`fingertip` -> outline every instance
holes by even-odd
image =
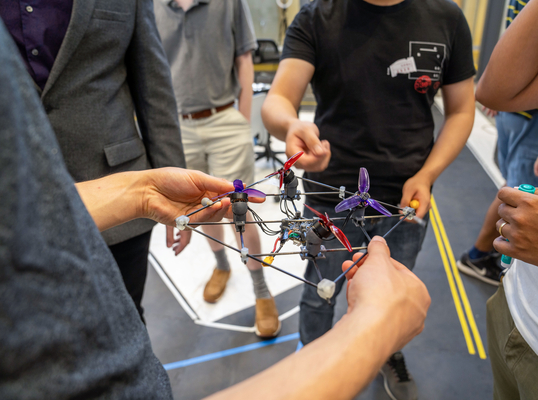
[[[386,245],[386,241],[383,237],[379,236],[374,236],[371,240],[371,242],[378,242],[382,243]]]

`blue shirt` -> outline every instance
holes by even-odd
[[[14,40],[24,61],[28,71],[38,86],[43,90],[68,28],[74,0],[37,0],[15,1],[0,1],[0,15]]]

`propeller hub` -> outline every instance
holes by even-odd
[[[248,194],[243,192],[235,192],[230,194],[230,198],[232,203],[237,202],[248,202]]]
[[[365,201],[369,199],[370,197],[369,193],[365,192],[363,193],[359,193],[358,196],[362,201]]]
[[[283,182],[286,184],[288,184],[292,182],[295,177],[295,176],[294,172],[290,169],[284,172]]]
[[[331,231],[319,220],[312,225],[312,231],[319,237],[323,239],[328,237],[331,235]]]

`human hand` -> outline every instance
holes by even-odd
[[[538,157],[534,164],[534,168],[533,168],[535,176],[538,176]]]
[[[175,228],[171,226],[166,226],[166,245],[169,249],[172,247],[174,252],[176,256],[182,252],[186,246],[190,243],[192,232],[189,228],[182,231],[178,229],[174,238],[174,234]]]
[[[492,118],[494,118],[498,115],[498,111],[496,111],[484,106],[482,106],[482,112],[486,114],[488,116]]]
[[[368,247],[368,255],[356,266],[351,269],[346,276],[349,281],[347,293],[348,305],[348,315],[363,313],[367,310],[374,311],[374,315],[380,315],[386,318],[393,326],[387,326],[394,341],[391,354],[399,350],[423,330],[424,323],[431,300],[425,285],[420,279],[402,264],[390,258],[390,251],[383,238],[376,236],[371,241]],[[345,261],[341,267],[344,271],[351,265],[353,261]],[[356,253],[353,257],[354,262],[360,257],[361,253]]]
[[[498,192],[498,197],[503,203],[499,206],[498,211],[501,218],[496,225],[498,230],[505,221],[506,223],[502,229],[502,235],[496,239],[493,244],[496,250],[502,254],[515,258],[534,265],[538,265],[538,252],[535,245],[538,241],[538,195],[527,193],[513,188],[505,187]],[[505,238],[509,240],[508,243]]]
[[[297,120],[291,124],[288,130],[286,138],[286,154],[288,158],[300,151],[304,152],[300,159],[296,162],[295,166],[306,171],[313,172],[320,172],[326,169],[329,163],[331,155],[330,145],[327,140],[319,141],[319,128],[313,123]]]
[[[177,168],[161,168],[145,171],[146,180],[143,185],[144,191],[140,207],[142,211],[138,214],[170,226],[175,226],[175,220],[178,216],[185,215],[202,207],[201,202],[204,197],[211,198],[234,190],[233,184],[223,179],[213,177],[198,171],[188,170]],[[191,223],[206,221],[218,221],[227,215],[231,217],[231,210],[228,210],[230,202],[229,198],[223,198],[221,201],[191,216]]]
[[[402,197],[400,203],[400,207],[406,207],[410,205],[411,200],[415,199],[419,201],[419,206],[416,212],[416,217],[423,219],[424,217],[431,207],[431,189],[432,183],[427,179],[418,174],[407,180],[402,189]]]

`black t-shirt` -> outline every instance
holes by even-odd
[[[292,58],[304,60],[314,65],[315,71],[311,82],[317,102],[315,121],[320,131],[320,138],[330,141],[332,154],[328,168],[320,173],[306,173],[306,177],[338,187],[344,185],[348,191],[356,191],[360,167],[366,167],[370,176],[372,197],[396,204],[401,198],[403,184],[422,167],[432,148],[434,123],[431,111],[434,95],[442,85],[457,83],[473,76],[475,72],[472,55],[472,40],[466,20],[458,6],[449,0],[408,0],[393,6],[383,7],[373,5],[362,0],[317,0],[304,6],[288,29],[281,59]],[[332,205],[339,201],[338,196],[308,196],[311,203]],[[306,191],[320,191],[319,186],[305,182]]]

